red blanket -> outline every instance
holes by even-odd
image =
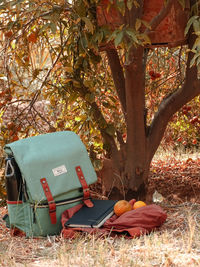
[[[65,227],[64,223],[65,224],[69,218],[70,218],[83,206],[80,204],[67,210],[62,214],[62,218],[61,220],[63,228],[62,230],[62,234],[64,238],[72,238],[76,236],[77,231],[92,233],[106,234],[127,233],[129,238],[137,237],[143,234],[147,234],[161,226],[165,222],[167,215],[160,206],[154,204],[143,207],[133,210],[127,212],[118,217],[118,216],[114,215],[104,223],[104,225],[100,228],[75,228]],[[133,200],[131,200],[131,203],[136,202]]]

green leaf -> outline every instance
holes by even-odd
[[[200,31],[200,21],[198,20],[194,20],[193,25],[193,26],[195,33]]]
[[[117,8],[122,15],[126,14],[125,13],[126,5],[125,7],[125,2],[123,1],[117,1],[116,4]]]
[[[199,66],[200,62],[200,54],[198,58],[197,57],[196,65]]]
[[[3,5],[0,5],[0,10],[2,10],[6,9],[6,5],[5,4],[1,4]]]
[[[57,28],[55,23],[49,23],[50,28],[53,34],[56,34]]]
[[[52,18],[52,16],[48,15],[44,16],[43,15],[43,19],[47,20],[51,20]]]
[[[102,31],[98,32],[97,32],[94,37],[94,41],[99,43],[100,44],[102,42],[104,35]]]
[[[138,43],[139,43],[136,35],[134,31],[130,29],[127,29],[126,32],[127,36],[128,34],[129,36],[133,42]]]
[[[195,41],[195,42],[192,49],[200,48],[200,37],[198,37]]]
[[[190,67],[192,67],[195,63],[195,59],[194,56],[190,62]]]
[[[49,29],[49,24],[51,23],[45,23],[47,24],[43,25],[39,31],[39,34],[46,30],[48,27]]]
[[[11,5],[12,6],[16,5],[25,1],[26,0],[19,0],[15,1],[11,1],[10,3]]]
[[[133,0],[128,0],[127,2],[127,6],[129,10],[131,10],[133,5]]]
[[[195,66],[195,63],[196,59],[200,57],[200,53],[196,53],[193,57],[191,61],[190,62],[190,66],[191,68],[194,64]]]
[[[97,159],[93,160],[93,162],[94,168],[98,170],[102,168],[102,161],[98,159]]]
[[[84,36],[81,36],[80,41],[82,48],[84,49],[88,48],[88,41],[86,37],[87,36],[82,35]]]
[[[198,16],[194,15],[196,16],[191,17],[188,22],[184,32],[184,35],[188,35],[187,34],[190,28],[194,21],[198,19],[200,17]]]
[[[93,34],[94,30],[94,27],[91,21],[86,17],[85,17],[80,18],[84,21],[86,26],[87,30]]]
[[[114,39],[115,39],[115,38],[119,31],[117,30],[115,30],[109,37],[107,41],[108,42],[109,42]]]
[[[106,133],[107,133],[112,136],[114,136],[116,131],[115,127],[112,125],[108,125],[106,128]]]
[[[123,39],[124,33],[122,30],[121,32],[119,32],[115,38],[114,45],[115,43],[115,47],[116,47],[121,43]]]
[[[142,40],[144,44],[151,44],[151,41],[148,35],[146,34],[140,34],[138,38]]]

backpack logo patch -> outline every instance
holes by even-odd
[[[60,165],[62,166],[57,167],[53,169],[52,169],[54,176],[58,176],[63,174],[68,172],[67,171],[67,170],[65,165]]]

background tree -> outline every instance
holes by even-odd
[[[147,48],[151,41],[148,35],[149,31],[156,29],[169,12],[174,1],[168,0],[161,10],[159,14],[148,23],[142,20],[143,8],[144,1],[117,1],[116,5],[119,16],[125,18],[125,22],[112,28],[105,25],[100,27],[97,22],[96,9],[99,3],[94,0],[56,1],[1,1],[0,5],[2,37],[2,48],[1,59],[3,64],[2,75],[5,88],[2,92],[2,118],[11,102],[27,104],[20,109],[14,120],[14,125],[4,125],[2,129],[4,142],[9,141],[10,131],[17,130],[16,125],[23,128],[21,138],[41,132],[49,132],[62,129],[69,129],[77,131],[89,146],[91,156],[98,159],[97,154],[105,150],[104,155],[112,161],[113,176],[108,177],[110,184],[116,181],[113,192],[116,198],[125,193],[127,198],[139,195],[145,194],[144,187],[147,181],[151,161],[162,139],[169,121],[177,111],[200,93],[200,84],[198,78],[198,70],[199,56],[198,47],[199,19],[198,15],[193,16],[198,6],[194,5],[186,32],[188,36],[188,52],[178,57],[176,62],[177,79],[173,82],[174,86],[161,91],[163,95],[152,109],[151,104],[147,100],[147,95],[151,94],[151,88],[158,88],[160,78],[165,77],[165,87],[167,78],[164,74],[154,77],[157,71],[149,69],[149,55],[156,50]],[[48,107],[46,115],[34,106],[40,100],[45,102]],[[22,117],[26,118],[26,122],[30,125],[41,120],[40,126],[34,132],[32,127],[22,124]],[[196,34],[191,33],[192,25]],[[182,50],[174,48],[174,53]],[[185,1],[176,1],[183,5]],[[15,135],[14,141],[19,137]]]

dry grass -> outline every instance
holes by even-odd
[[[189,159],[190,158],[194,160],[198,159],[200,154],[199,152],[199,149],[194,148],[192,149],[185,149],[185,147],[183,146],[176,149],[178,150],[174,150],[173,147],[168,146],[166,150],[164,150],[164,148],[160,146],[156,152],[154,156],[153,160],[166,160],[172,158],[176,158],[176,160],[180,160],[180,161]]]
[[[167,208],[168,218],[166,222],[159,231],[150,234],[136,239],[127,239],[123,237],[109,237],[99,238],[93,235],[78,234],[76,238],[72,240],[65,240],[61,237],[52,237],[41,239],[26,239],[23,237],[11,237],[5,228],[0,240],[0,266],[12,267],[19,266],[39,267],[68,266],[86,267],[99,266],[121,266],[125,267],[132,266],[148,267],[153,266],[178,267],[191,266],[200,266],[200,205],[193,205],[189,206],[182,205],[177,207]]]

